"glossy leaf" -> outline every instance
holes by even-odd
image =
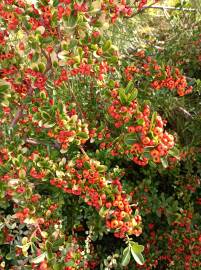
[[[44,261],[44,260],[46,257],[47,253],[45,252],[43,253],[37,257],[33,259],[32,260],[31,262],[35,264],[37,264],[43,261]]]
[[[137,139],[137,135],[135,133],[131,133],[126,135],[125,134],[124,141],[127,145],[134,145],[132,144],[136,143]]]
[[[131,254],[130,247],[126,247],[123,252],[123,255],[121,263],[123,267],[124,265],[124,267],[127,266],[129,263],[131,258]]]

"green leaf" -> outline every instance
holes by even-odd
[[[9,105],[9,101],[6,99],[4,99],[1,103],[2,106],[4,106],[8,107]]]
[[[87,170],[91,168],[90,164],[88,162],[84,162],[84,168],[87,169]]]
[[[104,206],[102,207],[101,208],[99,212],[99,214],[102,218],[106,218],[105,217],[109,210],[105,207]]]
[[[47,252],[47,256],[48,260],[52,260],[54,257],[54,253],[50,250],[48,251]]]
[[[119,89],[119,94],[120,100],[122,104],[126,104],[127,102],[127,98],[125,92],[126,91],[122,88]]]
[[[47,44],[52,42],[53,40],[53,38],[52,37],[48,37],[44,38],[40,37],[39,40],[40,42],[44,44],[44,43]]]
[[[144,258],[142,254],[140,253],[135,252],[135,251],[132,247],[131,245],[131,253],[134,259],[138,264],[143,265],[144,263]]]
[[[32,28],[31,24],[26,21],[28,20],[24,20],[23,22],[25,26],[26,29],[29,30]]]
[[[9,85],[0,85],[0,91],[2,92],[6,91],[9,87]]]
[[[140,253],[144,251],[144,246],[143,245],[139,245],[138,243],[131,241],[130,243],[133,251],[136,253]]]
[[[47,252],[45,252],[43,253],[37,257],[31,260],[32,263],[37,264],[43,261],[44,261],[45,258],[47,254]]]
[[[53,0],[53,6],[56,7],[58,6],[59,2],[59,0]]]
[[[42,110],[41,115],[44,120],[48,120],[50,117],[50,116],[47,112],[43,111]]]
[[[137,125],[144,125],[144,120],[142,119],[137,119],[136,122]]]
[[[44,72],[46,67],[45,66],[43,63],[39,63],[38,66],[40,72],[43,73]]]
[[[132,145],[136,142],[137,136],[135,133],[131,133],[126,135],[125,134],[124,141],[127,145]]]
[[[126,247],[123,252],[122,263],[121,261],[122,266],[127,266],[129,264],[131,256],[130,251],[130,247]]]
[[[36,52],[33,56],[32,58],[32,62],[36,62],[39,58],[39,53]]]
[[[152,116],[150,124],[150,131],[154,128],[156,121],[157,116],[157,112],[154,111],[152,115]]]
[[[69,49],[71,49],[76,47],[78,43],[78,40],[75,39],[71,39],[70,44],[68,46]],[[64,49],[65,51],[65,48]]]
[[[129,82],[125,89],[125,93],[128,94],[129,94],[134,87],[134,85],[132,81],[129,81]]]
[[[66,27],[71,28],[72,28],[76,27],[78,19],[76,15],[75,17],[74,13],[73,15],[67,16],[63,16],[63,19],[66,25]]]
[[[57,249],[58,247],[63,245],[65,240],[66,239],[63,238],[59,239],[53,242],[52,245],[54,249]]]
[[[65,265],[66,266],[71,267],[75,265],[73,261],[72,260],[68,261]]]
[[[97,167],[97,170],[100,172],[105,172],[107,170],[107,166],[103,165],[101,165]]]
[[[161,160],[161,162],[164,168],[167,168],[169,166],[168,161],[166,157],[162,157]]]
[[[138,92],[139,91],[135,88],[133,88],[132,91],[128,96],[128,101],[130,102],[136,99]]]
[[[16,256],[14,252],[11,252],[7,254],[6,257],[7,260],[11,260],[15,258]]]
[[[118,61],[118,57],[117,56],[113,56],[109,58],[110,63],[116,64]]]
[[[107,40],[104,44],[102,48],[104,50],[102,51],[106,51],[111,47],[112,43],[111,40]]]
[[[77,136],[84,139],[87,139],[88,137],[87,133],[83,132],[79,132],[78,134],[77,132]]]
[[[62,270],[63,268],[63,264],[61,263],[55,263],[53,266],[53,270]]]
[[[176,147],[172,147],[174,148],[170,149],[168,153],[170,153],[168,154],[174,157],[178,157],[180,153],[179,149],[176,148]]]
[[[43,124],[44,129],[45,128],[53,128],[51,127],[55,126],[56,123],[47,123],[49,122]]]

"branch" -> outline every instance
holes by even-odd
[[[174,112],[178,113],[184,117],[186,119],[193,119],[192,115],[185,109],[181,107],[176,107],[174,110]]]
[[[47,62],[46,68],[44,72],[45,75],[51,68],[52,66],[52,64],[50,56],[47,55],[45,51],[41,48],[41,51],[45,58],[46,58]]]
[[[10,128],[13,128],[18,122],[23,115],[23,111],[24,107],[22,104],[19,109],[17,111],[11,123]],[[52,64],[50,56],[49,57],[43,49],[41,49],[42,54],[43,54],[47,61],[46,70],[44,72],[45,75],[52,67]],[[30,84],[28,91],[27,96],[31,97],[33,95],[34,89]]]
[[[191,8],[184,8],[168,6],[157,6],[151,5],[149,6],[145,6],[141,9],[143,10],[144,9],[151,9],[149,8],[154,9],[170,10],[174,10],[183,11],[191,12],[195,12],[198,10]]]
[[[155,6],[155,3],[151,3],[150,5],[146,6],[145,6],[141,9],[139,10],[135,13],[128,17],[126,17],[128,16],[124,17],[128,19],[133,17],[137,15],[147,9],[155,9],[170,10],[186,11],[189,12],[195,12],[198,10],[191,8],[183,8],[167,6]]]
[[[16,125],[19,120],[23,115],[23,110],[21,106],[17,111],[10,125],[10,128],[12,128]]]
[[[149,4],[151,5],[146,6],[139,10],[135,13],[128,17],[129,16],[124,17],[128,19],[133,17],[143,12],[145,10],[143,9],[150,8],[155,4],[155,2],[153,3]]]
[[[66,83],[64,83],[65,87],[70,90],[70,92],[73,98],[75,103],[76,103],[77,106],[81,117],[85,120],[86,120],[84,113],[82,110],[81,106],[78,100],[77,99],[77,98],[73,90],[69,84],[69,88],[67,87]]]
[[[42,145],[46,146],[48,143],[45,142],[40,140],[37,140],[33,138],[26,138],[25,141],[25,143],[33,145]],[[50,144],[56,149],[60,149],[60,144],[56,141]]]
[[[79,149],[81,150],[82,154],[88,158],[89,158],[89,157],[82,146],[80,146]]]
[[[18,122],[23,115],[23,111],[24,107],[22,104],[17,111],[10,125],[10,128],[13,128]],[[32,88],[34,87],[30,86],[29,87],[28,91],[27,96],[32,96],[33,94],[34,89]]]

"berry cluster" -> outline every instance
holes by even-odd
[[[130,81],[136,78],[136,76],[143,75],[146,80],[150,81],[150,87],[154,89],[154,90],[167,89],[171,91],[177,91],[178,96],[183,96],[192,92],[192,86],[188,86],[188,84],[185,76],[181,74],[181,71],[177,68],[166,65],[164,69],[154,58],[150,56],[146,56],[145,51],[140,51],[135,53],[135,57],[134,64],[125,68],[124,72],[126,80]]]
[[[11,59],[14,57],[14,53],[13,53],[9,52],[11,53],[6,53],[0,54],[0,60],[2,61],[6,60]]]
[[[0,18],[2,18],[5,22],[7,25],[7,30],[15,30],[17,27],[19,23],[19,21],[17,17],[17,13],[18,9],[17,10],[9,11],[5,10],[3,4],[0,4]],[[4,3],[7,4],[9,3]]]
[[[55,178],[50,180],[50,184],[55,186],[63,190],[64,192],[80,196],[88,205],[94,207],[98,211],[100,215],[106,219],[106,227],[110,230],[114,231],[114,235],[117,237],[124,238],[126,234],[133,234],[137,236],[141,234],[142,231],[140,226],[141,224],[141,217],[137,213],[137,211],[134,215],[129,203],[129,196],[123,193],[121,184],[119,179],[109,180],[106,179],[104,170],[104,166],[101,166],[99,162],[92,160],[85,156],[83,156],[75,161],[75,164],[72,163],[66,166],[66,178],[62,180],[62,179]]]
[[[175,89],[176,89],[177,92],[179,96],[183,96],[192,92],[192,86],[188,87],[187,80],[186,82],[186,77],[182,75],[178,68],[173,68],[169,66],[166,66],[165,69],[165,73],[166,77],[165,79],[161,79],[160,76],[162,77],[162,73],[159,71],[155,74],[155,78],[154,79],[151,83],[151,85],[155,90],[159,90],[163,88],[166,88],[171,91]]]
[[[82,246],[81,246],[76,238],[74,238],[71,246],[66,254],[64,261],[68,264],[68,263],[73,266],[67,266],[66,265],[65,270],[78,270],[91,269],[95,269],[96,265],[97,267],[97,262],[94,260],[86,260],[85,255],[84,257],[85,251]],[[91,249],[90,252],[92,251]]]
[[[115,234],[114,232],[115,237],[124,238],[125,234],[139,236],[142,232],[142,230],[140,226],[141,224],[141,218],[142,217],[137,214],[136,213],[134,217],[130,217],[132,216],[132,210],[129,204],[125,194],[119,194],[115,196],[115,200],[111,203],[112,202],[106,202],[106,208],[112,209],[111,208],[113,205],[113,211],[108,213],[109,215],[106,220],[106,227],[110,229],[115,230]]]
[[[55,117],[56,119],[57,127],[48,131],[48,136],[55,139],[61,146],[62,151],[66,151],[71,143],[73,143],[73,142],[78,145],[83,144],[87,141],[89,132],[88,129],[88,124],[83,121],[79,120],[77,113],[74,107],[73,106],[73,102],[69,107],[68,103],[65,107],[66,109],[65,114],[61,114],[57,111]]]
[[[138,104],[136,100],[134,100],[131,102],[130,102],[129,106],[126,106],[121,102],[119,94],[118,89],[115,89],[111,91],[111,95],[112,99],[113,99],[111,104],[108,108],[108,112],[111,117],[115,120],[114,126],[117,128],[119,128],[128,123],[132,118],[135,113],[136,113]]]
[[[25,75],[29,75],[30,76],[35,77],[34,86],[36,88],[41,89],[39,90],[44,90],[46,82],[47,79],[43,73],[36,71],[33,70],[29,68],[25,71]]]
[[[137,100],[133,100],[127,105],[122,104],[121,90],[120,88],[119,93],[116,89],[111,92],[112,104],[109,106],[108,111],[109,114],[115,122],[114,124],[116,128],[124,127],[124,139],[126,143],[121,143],[120,145],[120,140],[113,144],[113,149],[111,153],[113,155],[125,154],[137,164],[141,166],[144,166],[148,164],[149,160],[151,160],[155,163],[160,163],[162,158],[168,155],[168,151],[174,146],[174,137],[164,130],[164,127],[166,123],[158,114],[154,113],[151,115],[150,109],[148,105],[144,105],[141,111]]]

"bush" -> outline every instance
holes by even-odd
[[[0,133],[2,141],[0,148],[0,229],[0,269],[63,269],[67,270],[80,269],[154,269],[198,269],[200,265],[201,250],[200,221],[199,207],[200,203],[200,142],[195,135],[200,130],[199,103],[194,97],[200,96],[200,80],[189,81],[186,69],[176,61],[169,63],[163,53],[157,53],[149,48],[139,48],[129,54],[118,48],[115,39],[110,38],[115,26],[119,23],[126,29],[126,22],[139,15],[148,1],[135,1],[134,6],[128,1],[101,1],[39,0],[35,6],[26,1],[4,0],[0,5],[0,68],[1,124]],[[168,46],[167,51],[173,50]]]

